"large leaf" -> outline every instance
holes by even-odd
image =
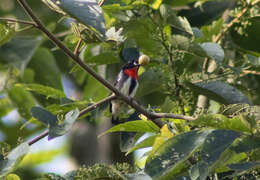
[[[208,57],[207,53],[206,53],[200,45],[195,42],[193,42],[188,38],[184,36],[180,35],[173,35],[170,42],[175,49],[183,51],[187,53],[195,55],[201,57]]]
[[[253,150],[259,149],[260,147],[260,137],[252,136],[246,136],[242,138],[237,141],[233,144],[232,145],[230,148],[232,150],[236,152],[237,153],[247,152],[251,152]]]
[[[31,117],[30,110],[31,108],[37,104],[37,102],[31,93],[23,89],[24,88],[14,86],[8,90],[8,96],[10,99],[13,105],[18,108],[18,111],[21,116],[26,119],[28,119]]]
[[[15,170],[20,162],[21,162],[24,156],[29,152],[30,146],[29,147],[28,143],[22,143],[10,152],[4,159],[0,159],[0,178],[2,178],[8,174],[9,173]]]
[[[21,87],[26,90],[35,92],[39,94],[44,95],[48,98],[50,97],[52,98],[56,98],[61,99],[59,98],[64,98],[66,97],[64,93],[64,92],[61,91],[57,89],[51,87],[45,86],[38,84],[16,84],[16,86]]]
[[[39,46],[42,39],[41,37],[18,37],[11,39],[11,40],[2,46],[0,48],[0,61],[3,61],[8,63],[13,64],[17,67],[23,71],[28,63],[31,59],[37,48]]]
[[[248,98],[240,91],[226,83],[218,81],[212,81],[210,82],[202,82],[193,84],[193,83],[188,82],[186,83],[191,89],[192,90],[200,94],[202,94],[212,99],[225,104],[234,104],[239,103],[252,104]]]
[[[63,88],[61,80],[61,74],[59,69],[56,63],[56,61],[53,55],[48,49],[44,48],[39,48],[35,53],[32,59],[28,65],[31,69],[33,69],[35,73],[35,77],[34,78],[36,83],[42,84],[43,85],[50,86],[57,89],[63,89]]]
[[[215,61],[220,62],[224,59],[224,51],[220,45],[216,43],[208,42],[206,43],[202,43],[201,46],[207,54],[207,55],[215,60]]]
[[[206,138],[212,131],[213,130],[206,130],[201,132],[197,131],[190,131],[190,132],[175,136],[175,137],[171,138],[167,141],[159,148],[158,149],[153,156],[149,156],[146,162],[145,171],[148,174],[153,178],[162,179],[171,179],[177,175],[184,165],[185,167],[184,163],[204,142]]]
[[[214,130],[213,132],[208,135],[204,143],[200,152],[201,160],[196,166],[192,168],[193,179],[196,179],[200,177],[200,180],[205,180],[214,166],[219,160],[220,162],[221,163],[225,163],[222,161],[220,161],[220,158],[222,154],[235,140],[237,138],[241,135],[240,134],[236,132],[227,130]],[[194,172],[199,172],[201,173],[197,173],[197,178],[194,178]]]
[[[105,23],[103,14],[102,9],[98,4],[96,0],[73,0],[75,1],[67,0],[62,0],[56,1],[58,0],[43,0],[43,1],[55,10],[59,12],[64,12],[72,17],[76,19],[83,24],[87,26],[92,26],[102,34],[105,35]]]
[[[174,11],[172,7],[168,5],[164,4],[160,6],[160,12],[162,16],[166,22],[167,23],[175,28],[180,31],[186,33],[186,35],[190,35],[190,37],[193,33],[193,32],[189,23],[185,17],[177,17],[177,16]]]
[[[158,133],[160,129],[159,129],[157,125],[155,125],[152,121],[148,120],[135,120],[137,121],[132,121],[123,123],[115,126],[111,128],[104,133],[100,134],[102,135],[113,132],[151,132]]]
[[[229,118],[223,115],[219,114],[209,114],[205,115],[201,115],[194,121],[189,122],[193,125],[205,126],[215,128],[222,129],[231,130],[239,132],[248,133],[252,133],[252,129],[249,122],[242,116],[238,116],[231,118]]]
[[[57,117],[48,111],[43,108],[39,107],[32,107],[31,110],[32,116],[47,126],[52,126],[52,127],[56,125],[57,125],[57,121],[58,121]]]
[[[128,38],[130,39],[134,39],[137,45],[143,53],[150,55],[154,54],[163,48],[162,47],[161,43],[154,37],[157,36],[156,31],[157,28],[151,20],[151,19],[146,18],[142,18],[138,19],[132,18],[127,24],[125,28],[123,29],[128,33],[126,33]]]

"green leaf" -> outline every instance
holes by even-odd
[[[5,158],[0,160],[0,178],[4,177],[5,176],[9,173],[15,170],[20,162],[21,162],[25,155],[29,152],[30,146],[29,147],[28,143],[22,143],[10,152]]]
[[[240,137],[241,134],[233,131],[227,130],[215,130],[210,134],[208,135],[204,143],[200,152],[200,155],[203,163],[206,163],[206,167],[204,167],[209,169],[208,173],[209,172],[210,172],[214,166],[219,160],[220,163],[224,163],[224,161],[220,159],[221,156],[224,151],[239,137]]]
[[[171,0],[164,0],[163,2],[172,6],[181,6],[188,5],[188,4],[193,2],[197,0],[173,0],[175,1]]]
[[[207,55],[215,60],[215,61],[220,62],[224,59],[224,51],[220,45],[216,43],[208,42],[206,43],[202,43],[201,46],[207,54]]]
[[[21,87],[26,90],[35,92],[39,94],[47,96],[47,98],[53,98],[57,99],[64,98],[67,96],[63,92],[57,89],[51,87],[40,85],[42,84],[16,84],[17,87]]]
[[[191,167],[190,171],[189,169],[189,175],[190,173],[191,180],[203,180],[207,178],[209,174],[209,169],[208,164],[207,164],[203,162],[198,162],[200,163],[197,163]]]
[[[33,69],[35,73],[35,77],[34,78],[36,83],[42,84],[43,85],[50,86],[54,88],[62,90],[63,88],[61,80],[61,73],[56,63],[56,61],[52,53],[46,48],[39,48],[35,53],[32,59],[28,65],[31,69]]]
[[[82,109],[88,106],[89,104],[90,106],[90,102],[88,101],[75,101],[71,102],[62,104],[53,104],[49,106],[46,107],[47,110],[54,114],[63,113],[65,113],[74,109],[79,108],[77,109]]]
[[[18,111],[21,116],[26,119],[28,119],[31,117],[30,110],[33,106],[36,106],[37,102],[31,93],[23,89],[23,88],[15,86],[8,90],[8,96],[10,99],[13,105],[18,108]]]
[[[162,90],[163,83],[161,82],[164,80],[163,77],[163,73],[159,71],[156,71],[152,69],[149,69],[147,70],[139,76],[139,80],[137,81],[141,82],[139,84],[138,90],[136,96],[137,98],[142,97],[144,96],[158,91],[158,92]]]
[[[6,178],[6,180],[20,180],[19,176],[18,176],[15,174],[9,174]]]
[[[43,108],[39,107],[33,107],[32,106],[31,111],[32,116],[38,120],[43,123],[47,126],[51,126],[52,127],[57,125],[57,121],[58,121],[57,117],[48,111]]]
[[[134,151],[142,148],[149,147],[153,146],[155,140],[158,135],[153,135],[151,136],[150,136],[142,141],[142,142],[139,143],[129,150],[128,151],[126,154],[127,155]]]
[[[7,25],[3,24],[0,23],[0,46],[1,46],[6,43],[14,36],[15,32],[14,26]]]
[[[228,104],[234,104],[239,103],[252,104],[250,101],[242,92],[231,86],[230,85],[220,81],[212,81],[210,82],[204,82],[196,83],[186,82],[186,85],[190,87],[191,89],[192,90],[198,93],[206,96],[212,99],[221,103]]]
[[[112,49],[108,44],[102,43],[104,44],[89,44],[84,51],[83,58],[86,63],[93,63],[97,65],[108,64],[118,63],[120,60],[120,59],[117,52],[113,50]]]
[[[94,78],[92,76],[88,75],[87,79],[87,83],[84,88],[84,99],[90,100],[88,99],[90,99],[94,101],[97,101],[102,99],[108,96],[109,92],[107,89],[107,88]]]
[[[37,166],[37,165],[49,162],[55,158],[59,155],[63,153],[65,153],[66,149],[65,151],[66,148],[62,147],[58,149],[46,150],[48,151],[44,150],[34,153],[29,153],[23,160],[21,164],[21,166]]]
[[[28,63],[31,59],[36,50],[40,44],[42,40],[42,38],[40,37],[15,37],[17,38],[13,38],[8,42],[2,46],[0,48],[0,61],[3,61],[7,63],[15,65],[15,66],[23,71],[25,71],[24,70]]]
[[[219,18],[218,20],[214,21],[209,25],[203,26],[201,29],[201,30],[203,34],[203,36],[198,39],[196,39],[196,42],[211,42],[216,35],[222,31],[223,27],[223,18]]]
[[[9,99],[5,97],[1,98],[0,99],[0,117],[2,117],[8,114],[13,108]]]
[[[231,118],[229,118],[223,115],[219,114],[204,114],[206,115],[201,115],[195,120],[190,122],[190,124],[195,125],[203,126],[221,129],[231,130],[239,132],[248,133],[252,133],[251,127],[249,123],[242,117],[244,116],[239,116]]]
[[[137,121],[132,121],[123,123],[115,126],[111,128],[105,132],[98,136],[106,135],[105,134],[113,132],[145,132],[143,133],[150,132],[156,133],[160,132],[160,131],[159,127],[152,122],[153,121],[147,120],[135,120]]]
[[[126,36],[127,34],[128,39],[133,39],[142,52],[148,55],[152,55],[162,49],[162,45],[161,44],[155,37],[157,35],[156,32],[157,27],[154,24],[149,18],[143,18],[137,19],[133,18],[127,23],[126,27],[124,27],[125,32],[127,32]]]
[[[201,46],[195,42],[193,42],[188,38],[184,36],[180,35],[173,35],[170,42],[171,42],[171,44],[175,49],[183,51],[187,53],[201,57],[208,57],[208,56]]]
[[[171,138],[162,145],[153,155],[154,156],[149,156],[146,162],[145,171],[150,176],[155,179],[171,179],[177,175],[182,169],[185,165],[184,162],[203,144],[206,138],[213,130],[206,130],[201,132],[197,131],[191,131]]]
[[[71,128],[73,124],[78,117],[80,113],[78,109],[74,109],[76,110],[73,110],[69,112],[65,115],[65,117],[64,121],[60,124],[53,126],[52,125],[49,129],[49,134],[48,138],[49,140],[59,136],[61,136],[67,133]]]
[[[45,3],[54,10],[58,11],[60,13],[64,12],[72,17],[76,19],[84,25],[93,27],[97,30],[102,34],[105,35],[105,22],[103,13],[102,9],[98,4],[96,0],[73,1],[69,0],[58,0],[60,1],[54,0],[43,0],[44,4]]]
[[[245,24],[246,25],[237,24],[231,28],[231,34],[232,42],[233,40],[236,44],[244,49],[260,53],[260,49],[259,45],[260,41],[260,37],[258,33],[258,31],[260,27],[260,17],[258,16],[250,18],[249,18]]]
[[[260,162],[246,162],[242,163],[232,164],[228,166],[231,170],[240,171],[247,171],[247,170],[255,168],[260,166]]]
[[[252,136],[246,136],[242,138],[235,142],[230,148],[232,150],[236,152],[237,153],[247,152],[251,152],[253,150],[259,149],[260,147],[260,137]]]
[[[162,4],[160,7],[160,11],[161,15],[164,19],[166,22],[166,23],[183,32],[187,33],[187,35],[193,35],[193,32],[191,27],[188,21],[185,17],[178,17],[175,13],[172,7],[166,4]]]

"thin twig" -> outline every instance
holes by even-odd
[[[99,3],[99,6],[102,7],[102,5],[103,5],[105,0],[101,0]]]
[[[0,20],[3,21],[13,22],[23,24],[30,25],[34,27],[38,27],[37,26],[34,22],[22,20],[19,20],[11,18],[6,18],[0,17]]]
[[[98,102],[92,105],[91,105],[80,111],[80,113],[79,117],[80,117],[89,112],[106,103],[111,101],[112,100],[116,98],[116,96],[114,95],[110,95],[112,96],[109,96]]]
[[[77,44],[75,48],[74,53],[76,56],[79,56],[80,52],[80,48],[82,44],[83,40],[81,39],[80,39]]]

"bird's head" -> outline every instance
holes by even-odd
[[[150,60],[150,58],[146,55],[142,55],[136,60],[128,61],[128,63],[123,66],[123,70],[125,74],[126,73],[129,76],[133,78],[138,79],[138,70],[140,66],[143,66],[148,64]]]

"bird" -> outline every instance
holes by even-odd
[[[118,74],[114,83],[114,87],[118,89],[121,93],[132,98],[134,97],[137,91],[139,85],[138,80],[138,71],[140,66],[148,64],[150,60],[149,56],[145,55],[141,55],[138,59],[131,60],[129,61],[123,66]],[[119,116],[123,109],[124,103],[122,100],[117,99],[110,101],[110,111],[112,115],[112,124],[116,125],[120,123]]]

